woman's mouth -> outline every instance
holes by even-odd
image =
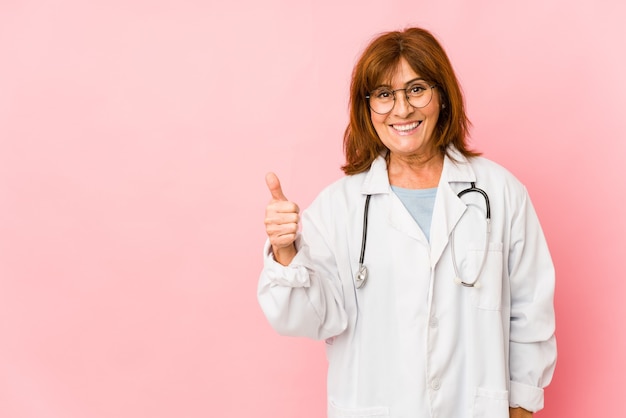
[[[421,125],[422,121],[416,121],[414,122],[402,124],[394,124],[390,125],[398,134],[403,135],[409,135],[411,134]]]

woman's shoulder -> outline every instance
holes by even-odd
[[[500,164],[490,159],[483,156],[476,156],[469,159],[470,164],[475,171],[483,171],[497,175],[505,177],[512,180],[517,180],[515,176],[507,168]]]
[[[361,205],[363,197],[362,188],[366,176],[366,172],[352,175],[345,175],[329,184],[322,189],[307,209],[307,211],[323,212],[329,214],[353,210],[356,207]]]
[[[511,171],[502,165],[488,158],[481,156],[473,157],[468,160],[475,174],[477,184],[487,184],[491,187],[502,190],[509,194],[521,196],[527,193],[525,186]]]
[[[334,181],[322,189],[318,196],[318,199],[330,199],[334,200],[343,198],[344,199],[349,199],[360,194],[362,186],[366,176],[366,173],[358,173],[360,174],[346,175]]]
[[[348,175],[334,181],[323,188],[303,212],[303,222],[310,222],[316,224],[318,229],[329,231],[346,222],[352,215],[356,213],[358,207],[361,207],[361,189],[359,185],[359,175]]]

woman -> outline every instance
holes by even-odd
[[[543,407],[543,389],[551,380],[556,358],[553,303],[554,269],[541,228],[525,188],[509,172],[467,148],[468,124],[461,89],[445,52],[433,36],[423,29],[411,28],[403,31],[386,33],[370,42],[354,69],[350,94],[350,120],[344,139],[346,177],[325,188],[302,217],[302,234],[298,233],[299,207],[284,196],[277,177],[270,172],[266,179],[272,198],[266,210],[267,254],[258,289],[259,302],[272,326],[281,334],[326,339],[328,361],[328,416],[332,418],[378,417],[528,417]]]

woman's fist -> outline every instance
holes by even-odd
[[[271,200],[266,208],[265,223],[267,234],[271,244],[275,259],[281,264],[288,265],[296,254],[295,241],[300,218],[299,211],[299,207],[295,203],[288,200],[283,193],[278,177],[273,173],[266,174],[266,183],[271,195]]]

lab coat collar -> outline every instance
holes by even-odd
[[[448,153],[444,158],[444,164],[440,184],[444,180],[449,183],[460,182],[475,182],[476,178],[475,174],[468,159],[464,156],[453,146],[449,146]]]
[[[384,155],[379,155],[372,163],[363,183],[361,189],[361,193],[365,195],[370,195],[386,193],[390,192],[390,187],[387,169],[387,164]]]

